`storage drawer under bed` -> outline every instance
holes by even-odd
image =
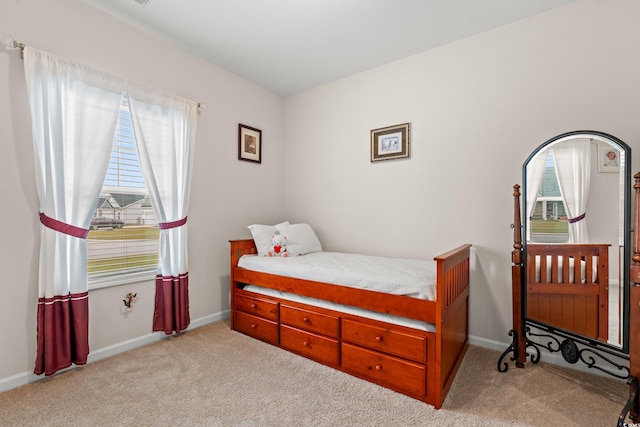
[[[279,332],[278,323],[256,316],[238,311],[236,311],[234,315],[234,329],[240,332],[271,344],[278,345],[279,341]]]
[[[284,325],[280,325],[280,346],[285,349],[320,362],[327,365],[334,366],[338,366],[339,362],[339,340],[330,338]]]
[[[327,314],[300,308],[281,304],[280,311],[280,319],[281,323],[287,325],[328,336],[334,338],[339,338],[339,316]]]
[[[341,365],[344,370],[360,377],[421,399],[425,397],[426,371],[425,366],[395,357],[386,355],[344,342],[341,347]]]
[[[235,309],[241,311],[277,322],[279,317],[278,304],[277,302],[264,299],[246,296],[236,295],[235,298]]]
[[[427,341],[426,336],[417,335],[402,331],[402,329],[391,329],[367,324],[347,319],[342,319],[342,340],[378,351],[405,358],[424,364],[427,360]]]

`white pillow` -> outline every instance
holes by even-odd
[[[278,234],[276,227],[281,226],[287,225],[290,223],[287,221],[276,225],[269,225],[255,224],[248,226],[253,238],[255,244],[258,251],[258,255],[262,256],[266,256],[267,252],[271,249],[272,243],[271,239],[273,234]]]
[[[293,256],[306,254],[316,252],[322,252],[322,247],[318,238],[310,225],[304,223],[298,224],[290,224],[278,224],[276,227],[280,234],[287,237],[287,252]]]

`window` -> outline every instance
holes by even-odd
[[[114,136],[112,153],[101,193],[90,227],[87,243],[89,289],[92,289],[154,278],[157,270],[159,229],[143,176],[126,95],[122,100],[118,121]]]
[[[530,234],[532,242],[545,243],[566,243],[569,239],[568,224],[566,212],[564,203],[562,199],[556,173],[553,157],[550,153],[547,158],[544,172],[533,214],[530,220]]]

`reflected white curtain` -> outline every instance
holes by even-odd
[[[527,183],[526,205],[527,224],[532,219],[535,209],[546,166],[547,160],[549,153],[548,149],[543,151],[538,152],[536,156],[528,162],[526,171]],[[527,241],[530,241],[531,227],[527,227]]]
[[[73,364],[85,364],[89,353],[88,336],[88,297],[86,243],[87,229],[98,201],[111,152],[121,95],[110,78],[101,74],[42,51],[27,46],[24,50],[24,65],[31,113],[37,190],[40,208],[41,230],[37,324],[37,354],[34,373],[50,375]]]
[[[551,149],[555,165],[556,174],[567,214],[569,225],[569,243],[588,243],[589,239],[587,230],[586,211],[590,186],[591,170],[591,142],[589,138],[575,138],[556,145]]]
[[[129,95],[129,104],[143,172],[159,224],[160,231],[159,262],[156,283],[156,295],[153,327],[153,331],[163,331],[168,334],[186,329],[190,322],[188,292],[187,221],[194,147],[196,134],[197,104],[191,101],[159,94],[138,91]]]
[[[625,189],[627,184],[626,179],[625,168],[627,167],[626,162],[626,154],[625,150],[620,148],[616,148],[619,158],[619,171],[618,175],[619,179],[618,185],[619,203],[618,208],[619,218],[618,222],[619,226],[618,233],[618,238],[619,246],[623,248],[625,243],[625,197],[626,199]]]

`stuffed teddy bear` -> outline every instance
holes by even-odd
[[[272,235],[272,244],[271,249],[267,252],[267,256],[271,257],[278,256],[284,257],[288,257],[289,255],[286,248],[286,243],[287,237],[283,235]]]

